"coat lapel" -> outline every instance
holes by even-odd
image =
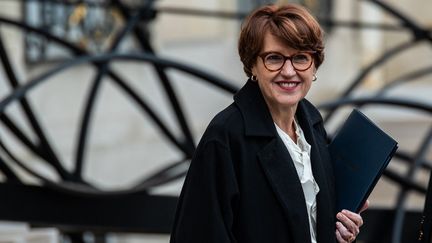
[[[320,188],[320,191],[317,196],[317,242],[334,242],[329,239],[334,239],[335,235],[334,231],[335,229],[334,221],[335,217],[334,206],[334,199],[329,195],[333,195],[333,187],[330,181],[332,176],[331,165],[329,158],[323,158],[320,151],[322,148],[326,148],[327,145],[321,141],[316,140],[323,134],[319,134],[316,128],[317,125],[322,122],[321,117],[309,113],[304,103],[300,102],[298,107],[297,114],[297,118],[307,141],[311,146],[311,163],[314,177]]]
[[[295,242],[310,242],[310,233],[307,213],[304,196],[298,176],[292,160],[286,148],[279,137],[275,138],[269,143],[258,154],[259,160],[267,178],[276,196],[281,204],[289,223],[289,227]]]

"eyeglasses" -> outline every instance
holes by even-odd
[[[262,59],[263,62],[266,69],[270,71],[279,71],[285,64],[286,60],[290,60],[293,67],[297,71],[304,71],[310,68],[313,62],[312,54],[316,51],[303,51],[294,54],[290,56],[285,56],[280,53],[276,52],[265,52],[259,55]]]

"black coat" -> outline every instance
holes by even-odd
[[[180,197],[170,243],[267,243],[309,243],[310,239],[308,216],[303,191],[295,167],[288,151],[279,136],[257,83],[250,81],[234,96],[234,102],[213,119],[201,139],[191,163]],[[304,99],[298,105],[296,116],[308,142],[311,146],[311,160],[314,177],[320,188],[317,198],[317,239],[318,243],[335,242],[335,194],[331,160],[327,149],[326,136],[321,116],[313,105]]]

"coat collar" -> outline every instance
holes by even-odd
[[[308,224],[307,211],[305,205],[305,201],[300,181],[297,174],[295,167],[287,149],[278,135],[269,110],[262,95],[257,83],[249,80],[239,91],[234,97],[235,104],[238,106],[243,118],[246,136],[251,136],[268,137],[263,144],[262,150],[258,152],[258,157],[264,172],[276,196],[281,204],[290,225],[295,242],[310,242],[310,237],[309,228],[303,226]],[[306,139],[312,147],[311,152],[311,159],[314,177],[320,187],[320,192],[317,197],[318,211],[318,224],[321,225],[317,228],[318,238],[318,242],[326,242],[334,236],[333,225],[333,214],[331,201],[328,197],[329,190],[331,190],[327,182],[325,169],[321,163],[329,163],[329,161],[323,161],[320,154],[318,146],[324,146],[316,141],[317,132],[315,130],[315,126],[322,121],[321,116],[316,111],[312,111],[312,106],[306,99],[299,102],[296,113],[297,119],[305,134]]]
[[[237,104],[242,115],[245,127],[245,136],[268,136],[272,137],[276,135],[276,131],[272,121],[272,118],[259,88],[258,84],[254,81],[248,80],[246,84],[235,94],[234,99],[235,104]]]

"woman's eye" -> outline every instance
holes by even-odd
[[[293,55],[292,59],[294,62],[299,63],[305,63],[309,62],[309,58],[310,59],[308,55],[304,54],[298,54],[294,56]]]
[[[268,55],[266,59],[267,61],[274,62],[278,62],[283,60],[283,57],[280,55],[274,54],[270,54],[272,55]]]

